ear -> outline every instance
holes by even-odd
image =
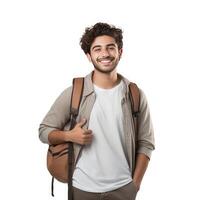
[[[89,61],[90,63],[91,61],[91,57],[89,53],[86,54],[86,55]]]
[[[120,50],[119,48],[119,58],[121,58],[123,51],[122,47]]]

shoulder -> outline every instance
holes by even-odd
[[[70,87],[65,88],[59,95],[56,99],[54,103],[54,105],[56,105],[60,104],[60,105],[68,103],[67,104],[71,103],[70,102],[72,90],[72,86],[68,86]]]

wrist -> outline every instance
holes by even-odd
[[[141,183],[135,180],[133,180],[133,183],[137,191],[139,191]]]
[[[71,142],[71,136],[70,138],[71,131],[64,131],[64,140],[67,142]]]

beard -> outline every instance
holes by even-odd
[[[108,57],[100,59],[98,58],[95,60],[91,58],[91,61],[93,65],[96,70],[102,73],[108,74],[115,70],[119,62],[120,58],[120,57],[116,59],[113,57]],[[102,66],[101,62],[99,65],[98,63],[102,60],[106,60],[104,59],[109,59],[112,63],[112,65],[110,66],[102,67]]]

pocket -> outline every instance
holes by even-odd
[[[135,192],[137,193],[138,191],[137,185],[136,187],[134,180],[133,182],[132,180],[132,184]]]
[[[134,182],[135,181],[130,182],[133,184],[131,184],[133,193],[132,194],[132,199],[130,200],[135,200],[137,195],[138,190]]]
[[[114,196],[118,195],[120,197],[116,198],[122,200],[135,200],[136,194],[136,188],[133,184],[133,181],[132,181],[127,184],[121,187],[116,190],[113,191],[113,196]]]
[[[135,181],[132,181],[132,186],[136,197],[137,192],[138,194],[138,189],[134,182]]]

